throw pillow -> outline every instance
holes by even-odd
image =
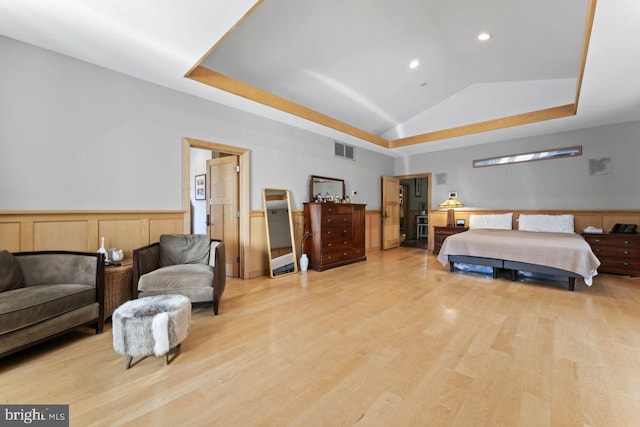
[[[160,262],[161,267],[172,265],[187,264],[207,264],[209,261],[210,239],[208,235],[161,235],[159,248]]]
[[[11,253],[3,249],[0,253],[0,292],[7,291],[23,287],[24,285],[24,279],[21,268]]]

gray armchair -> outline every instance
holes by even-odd
[[[133,298],[169,293],[185,295],[194,303],[203,302],[213,302],[214,315],[218,314],[220,300],[226,284],[226,269],[225,246],[223,241],[211,239],[205,235],[161,235],[160,241],[133,251],[133,287],[132,292]]]

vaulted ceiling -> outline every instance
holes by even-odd
[[[640,2],[629,0],[571,0],[397,0],[262,0],[184,0],[178,3],[167,0],[113,0],[108,2],[15,0],[0,0],[0,34],[194,95],[277,120],[345,142],[398,156],[640,119],[640,86],[634,82],[640,73],[640,41],[635,32],[640,19]],[[492,37],[482,42],[476,37],[486,31]],[[415,69],[408,66],[413,59],[419,61]]]

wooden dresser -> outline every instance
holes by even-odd
[[[439,254],[440,250],[445,239],[451,235],[463,232],[468,230],[468,227],[462,227],[434,226],[434,245],[433,254]]]
[[[583,236],[591,247],[594,253],[600,261],[601,265],[598,269],[599,272],[624,274],[634,276],[640,276],[640,235],[636,234],[590,234],[584,233]]]
[[[365,251],[365,204],[314,203],[304,203],[304,229],[312,234],[305,242],[304,252],[308,254],[310,262],[310,268],[320,271],[348,264],[366,260]]]

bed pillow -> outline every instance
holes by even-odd
[[[506,213],[504,214],[489,214],[483,215],[471,214],[469,221],[469,229],[497,229],[512,230],[512,221],[513,213]]]
[[[569,214],[561,215],[533,215],[521,214],[519,217],[519,230],[523,231],[546,232],[569,233],[574,233],[574,216]]]

